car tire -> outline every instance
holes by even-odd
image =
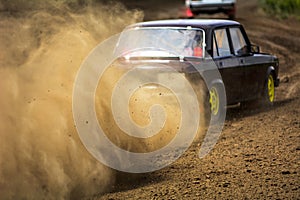
[[[274,104],[275,96],[275,82],[274,78],[273,73],[269,73],[265,82],[263,94],[261,100],[263,106],[272,106]]]
[[[210,107],[211,119],[212,124],[215,124],[224,118],[223,114],[224,115],[225,114],[226,104],[223,100],[226,98],[225,94],[225,90],[223,85],[221,84],[216,84],[212,86],[211,86],[209,90],[209,103]]]

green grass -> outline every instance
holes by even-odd
[[[287,17],[291,15],[296,15],[294,16],[300,17],[300,0],[260,0],[260,3],[261,5],[268,13],[277,15],[278,16],[283,17]]]

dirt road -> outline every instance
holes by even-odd
[[[252,43],[260,45],[262,51],[273,53],[280,58],[280,74],[281,82],[280,86],[276,91],[276,101],[273,109],[262,109],[250,108],[243,110],[237,108],[228,110],[226,122],[221,136],[217,144],[208,156],[202,159],[196,157],[200,146],[194,145],[177,162],[166,168],[153,173],[139,175],[119,174],[116,185],[112,187],[113,192],[91,198],[95,199],[230,199],[300,199],[300,81],[300,21],[293,19],[279,19],[268,16],[257,6],[257,1],[238,0],[237,9],[237,20],[244,25],[250,37]],[[173,1],[169,3],[156,5],[152,4],[134,4],[129,2],[127,6],[131,8],[138,7],[145,10],[145,19],[156,19],[173,18],[179,15],[182,10],[183,1]],[[227,17],[223,14],[218,14],[213,16],[204,15],[199,17]]]
[[[89,154],[80,140],[73,117],[72,106],[72,96],[75,79],[82,62],[95,46],[111,36],[122,31],[125,26],[142,20],[144,15],[144,20],[175,18],[182,16],[184,11],[184,0],[149,0],[145,1],[129,0],[118,0],[125,4],[127,9],[113,1],[102,0],[88,1],[66,0],[31,1],[15,0],[0,0],[0,157],[0,199],[81,199],[85,197],[89,199],[247,199],[299,199],[300,195],[300,110],[299,106],[300,102],[300,22],[294,19],[278,19],[268,16],[258,8],[256,0],[238,0],[237,11],[237,18],[245,27],[253,43],[260,45],[262,51],[276,54],[280,60],[280,72],[281,84],[277,90],[275,106],[270,109],[249,108],[244,110],[236,108],[228,110],[226,122],[222,133],[214,149],[203,159],[198,158],[199,145],[195,144],[176,162],[162,170],[146,174],[134,174],[118,173],[100,163]],[[224,14],[200,15],[201,18],[226,18]],[[143,14],[135,9],[141,9]]]

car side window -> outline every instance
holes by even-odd
[[[243,35],[240,29],[241,28],[235,27],[234,28],[230,28],[230,33],[234,50],[235,55],[243,55],[247,53],[247,44]]]
[[[230,56],[231,54],[230,47],[229,45],[227,33],[225,28],[223,29],[218,29],[214,31],[213,47],[214,57],[221,57]]]

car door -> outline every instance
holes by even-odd
[[[231,47],[229,37],[229,32],[228,28],[220,28],[214,30],[213,37],[213,58],[221,74],[225,87],[227,99],[227,104],[231,104],[236,103],[240,101],[241,93],[241,84],[243,76],[243,72],[241,67],[237,58],[234,54]]]
[[[243,76],[241,86],[241,91],[242,100],[240,101],[244,101],[254,99],[259,95],[258,90],[260,83],[259,81],[255,81],[263,78],[259,77],[261,73],[258,71],[259,69],[256,62],[254,62],[254,58],[250,51],[250,43],[244,32],[241,28],[242,27],[231,27],[229,30],[231,38],[233,50],[243,71]]]

